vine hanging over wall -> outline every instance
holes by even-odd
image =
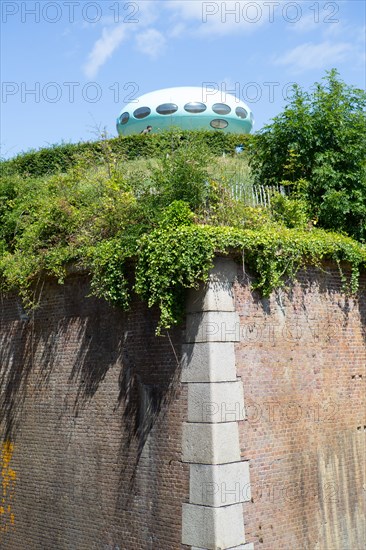
[[[216,253],[224,254],[236,251],[236,255],[245,254],[245,262],[257,277],[251,288],[259,290],[265,296],[269,296],[274,289],[282,286],[289,280],[293,280],[300,268],[309,265],[319,266],[324,258],[332,259],[338,263],[347,262],[351,267],[351,277],[348,282],[344,276],[344,289],[354,293],[357,289],[360,267],[366,265],[366,252],[351,239],[319,230],[311,233],[300,230],[294,230],[283,228],[276,230],[249,230],[226,227],[216,227],[191,224],[168,229],[158,229],[141,240],[136,270],[136,289],[148,302],[149,306],[156,305],[161,309],[161,327],[168,327],[178,321],[183,310],[182,289],[195,287],[199,280],[207,280],[209,268]]]
[[[178,148],[158,158],[132,160],[118,159],[108,145],[104,149],[105,159],[97,163],[90,152],[80,155],[69,170],[35,177],[5,170],[0,190],[0,283],[3,291],[16,290],[22,297],[26,307],[34,307],[34,285],[46,274],[54,276],[63,283],[70,265],[79,266],[90,273],[92,292],[117,306],[128,308],[132,292],[136,293],[150,305],[159,307],[161,314],[159,329],[178,323],[182,315],[185,289],[195,287],[199,281],[206,281],[215,254],[232,253],[247,265],[254,277],[252,286],[268,296],[272,290],[294,278],[298,269],[307,265],[320,265],[323,259],[330,258],[341,266],[343,261],[351,266],[351,279],[343,281],[350,292],[356,291],[360,269],[366,266],[366,246],[345,235],[318,229],[302,197],[273,197],[271,208],[253,207],[233,198],[232,187],[240,179],[240,184],[250,186],[252,182],[246,154],[230,157],[215,156],[207,144],[190,134]]]

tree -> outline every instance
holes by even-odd
[[[361,241],[366,241],[366,92],[341,82],[337,70],[333,69],[326,74],[321,83],[315,83],[312,92],[303,91],[298,85],[294,86],[293,95],[282,113],[277,116],[254,137],[251,158],[251,164],[256,182],[267,185],[280,184],[288,186],[291,196],[305,199],[312,217],[317,219],[318,226],[343,232]]]

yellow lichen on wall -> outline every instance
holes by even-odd
[[[0,533],[6,533],[14,526],[15,520],[12,507],[15,493],[16,473],[10,466],[11,459],[13,454],[14,444],[9,441],[7,441],[2,444],[1,459],[1,475],[2,495],[0,507]]]

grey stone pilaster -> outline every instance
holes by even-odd
[[[189,294],[186,307],[187,315],[185,342],[183,346],[182,373],[181,381],[188,384],[188,417],[183,426],[182,461],[190,464],[190,490],[189,503],[184,503],[182,509],[182,544],[189,545],[194,550],[254,550],[253,545],[245,543],[244,523],[242,503],[250,499],[249,463],[241,461],[238,422],[245,418],[244,399],[242,383],[236,376],[234,345],[240,340],[240,325],[233,298],[233,285],[236,275],[236,264],[230,259],[217,258],[208,282]]]

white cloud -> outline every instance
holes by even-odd
[[[171,10],[174,13],[179,16],[180,19],[189,20],[195,19],[196,20],[202,20],[202,0],[169,0],[165,2],[165,6]]]
[[[235,83],[230,77],[226,77],[222,79],[220,87],[221,89],[221,93],[227,95],[225,94],[230,94],[240,99],[241,91],[240,86],[240,82],[236,81]]]
[[[333,43],[325,41],[318,44],[311,43],[311,42],[302,44],[281,56],[274,59],[274,64],[281,66],[289,66],[296,74],[307,70],[316,69],[323,69],[330,65],[334,66],[345,59],[352,50],[351,44],[345,42]]]
[[[309,13],[309,14],[301,16],[299,20],[293,23],[288,24],[287,28],[293,31],[300,33],[310,32],[315,30],[319,31],[319,26],[321,25],[323,30],[325,25],[315,19],[314,13]]]
[[[125,38],[126,36],[126,26],[122,24],[112,28],[103,28],[101,37],[95,43],[86,63],[83,68],[85,75],[89,78],[94,78],[97,74],[99,70],[118,47]]]
[[[169,37],[174,38],[178,38],[183,35],[186,31],[186,25],[182,23],[177,23],[179,24],[174,25],[172,29],[169,30],[168,35]]]
[[[323,34],[324,38],[329,39],[335,39],[338,37],[352,36],[352,42],[356,44],[358,43],[364,47],[365,41],[366,27],[365,25],[357,26],[358,25],[342,22],[340,22],[337,24],[328,25]]]
[[[122,2],[124,14],[131,13],[132,8],[131,5],[133,6],[134,12],[133,19],[138,21],[138,23],[127,23],[135,31],[142,26],[145,27],[150,26],[161,18],[161,9],[158,2],[154,0],[150,0],[146,1],[144,0],[130,3],[123,0]]]
[[[279,0],[273,3],[265,0],[257,0],[253,3],[246,0],[228,0],[224,2],[200,0],[169,0],[163,4],[169,9],[173,17],[181,21],[189,21],[195,33],[204,36],[210,35],[213,39],[219,36],[231,35],[236,32],[251,32],[256,30],[263,26],[276,20],[276,14],[285,0]]]
[[[82,23],[82,28],[94,30],[93,28],[102,26],[103,27],[122,24],[123,23],[128,26],[135,27],[138,25],[151,25],[159,16],[158,2],[154,0],[144,1],[136,0],[132,2],[127,2],[124,0],[119,0],[109,4],[101,5],[100,10],[103,15],[99,17],[94,21],[86,19],[86,15],[85,14]],[[92,8],[90,11],[90,17],[92,14]],[[86,9],[86,14],[89,14]]]
[[[142,53],[146,54],[152,58],[157,58],[163,51],[165,47],[166,41],[165,37],[158,30],[151,28],[141,33],[136,36],[137,49]]]
[[[89,78],[94,78],[100,69],[113,54],[120,44],[128,37],[134,34],[142,28],[152,24],[158,18],[158,3],[153,0],[149,0],[149,2],[136,2],[126,3],[121,1],[113,3],[113,15],[103,16],[98,23],[104,22],[101,37],[96,40],[85,64],[83,68],[84,74]],[[141,46],[140,51],[151,56],[157,55],[157,49],[162,47],[162,38],[158,36],[156,45],[152,45],[152,51],[146,51],[144,44],[144,38],[139,39]],[[95,28],[96,24],[87,24],[87,28]],[[150,30],[143,34],[151,37]],[[147,38],[145,42],[147,45]]]

